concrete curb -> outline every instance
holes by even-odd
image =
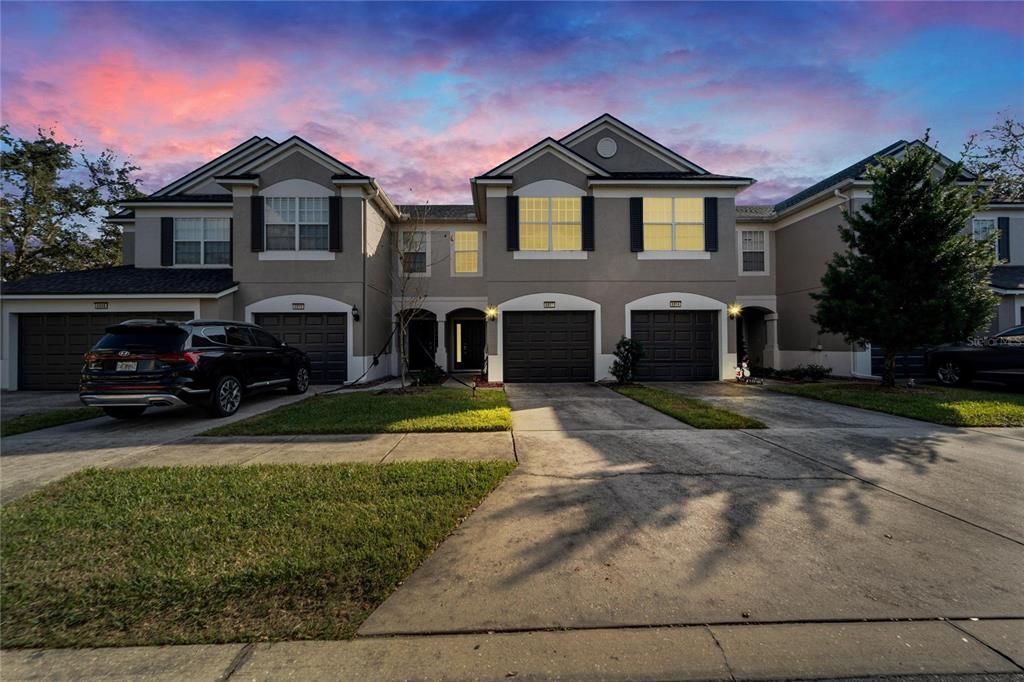
[[[447,680],[568,679],[607,680],[747,680],[926,675],[1021,674],[1020,657],[1024,633],[1024,618],[979,621],[948,621],[813,623],[624,628],[425,636],[367,637],[347,641],[141,647],[69,650],[6,650],[0,653],[4,680],[128,679],[217,681],[299,679]]]

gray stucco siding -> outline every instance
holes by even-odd
[[[122,252],[121,256],[122,264],[127,265],[131,265],[135,263],[135,229],[124,229],[122,232]]]
[[[599,128],[586,136],[575,141],[569,146],[574,152],[605,169],[614,172],[651,172],[678,171],[678,168],[660,159],[633,142],[628,140],[613,130]],[[597,142],[606,137],[611,138],[616,142],[617,148],[616,153],[610,158],[604,158],[597,153]]]
[[[428,226],[412,224],[403,224],[395,227],[395,236],[401,231],[423,230],[427,233],[430,245],[429,252],[430,277],[411,277],[411,283],[416,285],[422,293],[429,296],[462,297],[484,296],[488,274],[486,265],[487,231],[483,224],[446,227]],[[480,273],[476,275],[453,275],[453,232],[461,230],[474,231],[478,232]],[[392,262],[394,267],[396,296],[398,295],[397,286],[402,277],[397,253],[392,253]]]
[[[334,172],[330,169],[300,152],[296,151],[286,156],[277,162],[259,172],[259,189],[264,189],[284,180],[299,179],[304,179],[321,185],[333,192],[335,188],[332,179]]]
[[[585,191],[588,187],[588,178],[587,174],[570,165],[552,153],[548,152],[541,155],[515,172],[513,178],[512,190],[515,191],[534,182],[553,179],[562,181],[575,186]]]

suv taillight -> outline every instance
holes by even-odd
[[[197,365],[202,354],[198,352],[190,352],[176,353],[170,353],[158,355],[157,360],[167,363],[177,363],[186,362],[192,365]]]
[[[102,365],[97,354],[92,352],[87,352],[84,357],[85,366],[89,369],[100,369]]]

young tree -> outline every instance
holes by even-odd
[[[963,186],[958,181],[964,168],[959,161],[942,170],[939,155],[924,145],[915,145],[901,158],[883,157],[866,172],[872,184],[871,202],[858,212],[843,212],[848,225],[838,228],[848,251],[833,256],[822,279],[823,291],[812,295],[818,304],[812,318],[824,333],[839,333],[850,343],[879,342],[885,351],[882,386],[895,386],[895,357],[919,346],[963,338],[988,323],[997,300],[987,287],[996,258],[993,240],[979,242],[961,232],[986,199],[978,184]]]
[[[108,266],[119,262],[121,237],[119,228],[100,224],[97,237],[90,237],[88,229],[120,202],[141,196],[134,174],[139,168],[128,162],[121,162],[109,148],[93,159],[81,152],[81,145],[62,142],[55,139],[55,131],[39,128],[35,140],[14,137],[6,125],[0,128],[0,179],[3,185],[0,200],[0,247],[3,278],[8,281],[22,278],[33,274]]]
[[[999,122],[979,135],[971,135],[966,142],[963,155],[967,169],[990,182],[993,197],[1000,201],[1013,202],[1024,202],[1024,122],[1015,120],[1008,115]]]

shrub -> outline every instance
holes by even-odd
[[[414,381],[416,386],[433,385],[440,384],[446,379],[447,375],[444,370],[436,365],[419,371],[414,374]]]
[[[635,374],[638,363],[646,355],[642,344],[630,338],[622,336],[617,344],[613,354],[615,358],[610,370],[611,373],[619,384],[631,383]]]
[[[817,382],[831,375],[832,369],[826,366],[817,364],[809,364],[805,365],[799,365],[791,369],[775,370],[772,375],[777,378],[788,379],[799,381],[808,381]]]

